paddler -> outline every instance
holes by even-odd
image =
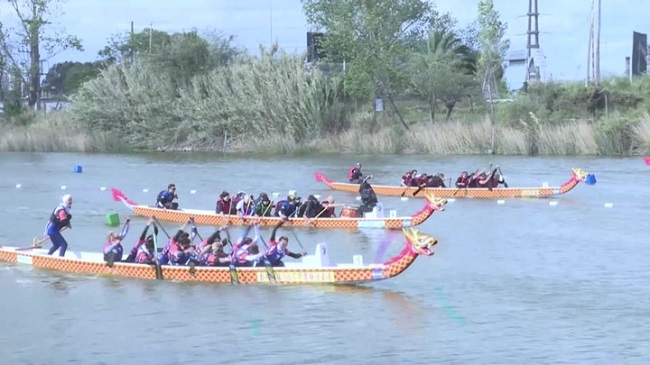
[[[148,229],[154,222],[154,218],[151,216],[140,236],[139,239],[134,246],[129,255],[123,262],[135,262],[139,250],[141,246],[145,244],[150,242],[153,248],[154,243],[154,239],[152,235],[147,236]],[[158,228],[154,224],[154,235],[158,236]]]
[[[56,207],[51,214],[48,222],[45,228],[45,235],[48,235],[53,245],[47,255],[51,255],[60,248],[59,256],[64,257],[68,246],[66,241],[61,234],[60,231],[65,228],[71,228],[71,217],[70,210],[73,202],[71,195],[67,194],[62,197],[61,204]]]
[[[124,238],[125,238],[129,231],[129,227],[130,219],[126,218],[124,225],[119,235],[112,231],[108,232],[107,241],[104,245],[103,250],[104,257],[104,261],[108,262],[121,261],[123,254],[123,249],[122,242]]]
[[[270,237],[269,242],[269,248],[266,254],[266,258],[271,265],[275,267],[283,267],[284,265],[282,260],[285,255],[297,259],[307,255],[306,251],[302,251],[298,254],[292,252],[287,248],[288,244],[288,238],[285,236],[281,236],[276,242],[276,235],[277,231],[284,223],[284,221],[280,221],[274,228]]]

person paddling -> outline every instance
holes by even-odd
[[[230,195],[227,191],[223,191],[219,196],[219,200],[217,201],[216,206],[215,213],[218,214],[227,215],[234,214],[235,210],[235,206],[233,203]]]
[[[284,221],[280,221],[274,228],[270,237],[269,242],[269,248],[266,254],[266,258],[271,265],[275,267],[283,267],[285,266],[282,260],[285,255],[297,259],[307,255],[306,251],[302,251],[298,254],[292,252],[287,248],[288,244],[288,238],[285,236],[281,236],[276,242],[276,235],[277,231],[284,223]]]
[[[66,194],[62,198],[61,204],[56,207],[51,214],[48,222],[45,228],[45,235],[48,235],[53,245],[51,249],[49,250],[48,255],[52,255],[60,248],[59,256],[64,257],[68,246],[66,241],[61,234],[60,231],[66,228],[72,228],[71,223],[72,215],[69,213],[73,202],[71,195]]]
[[[104,261],[111,263],[115,261],[121,261],[123,254],[123,249],[122,242],[128,233],[129,229],[130,219],[126,217],[125,223],[119,235],[112,231],[108,232],[107,241],[103,246]]]
[[[154,245],[154,240],[153,235],[147,236],[148,228],[154,223],[154,219],[152,215],[147,223],[140,236],[138,240],[130,252],[130,253],[124,261],[125,262],[135,262],[137,256],[140,248],[144,245],[150,243],[152,248]],[[154,225],[154,235],[158,236],[158,227]]]

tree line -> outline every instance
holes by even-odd
[[[67,49],[84,50],[80,39],[59,30],[54,22],[61,9],[59,0],[7,0],[15,10],[16,26],[10,27],[0,24],[0,96],[5,116],[38,107],[39,97],[72,100],[72,117],[90,128],[110,132],[148,149],[159,144],[213,143],[229,132],[231,137],[248,138],[247,133],[287,134],[299,142],[358,127],[372,132],[385,127],[409,130],[415,122],[451,119],[460,107],[463,115],[489,113],[493,121],[524,129],[534,135],[538,123],[561,123],[577,118],[598,118],[604,114],[639,110],[650,99],[642,87],[621,81],[600,85],[562,85],[550,83],[530,85],[515,96],[506,90],[503,63],[510,44],[505,35],[507,24],[501,20],[492,0],[480,0],[477,5],[478,17],[472,24],[461,27],[451,13],[440,13],[431,2],[422,0],[302,0],[303,11],[312,29],[324,35],[318,39],[319,56],[312,64],[305,64],[305,55],[288,55],[275,44],[253,56],[235,44],[235,37],[215,32],[192,31],[173,33],[147,28],[139,32],[112,35],[95,62],[64,62],[53,65],[44,76],[40,61]],[[160,140],[148,141],[161,129],[169,130]],[[493,98],[511,98],[511,103],[495,104]]]

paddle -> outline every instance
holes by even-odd
[[[275,283],[276,279],[274,271],[272,266],[268,259],[267,260],[266,254],[269,250],[269,247],[259,232],[259,225],[255,226],[256,235],[264,245],[266,250],[266,253],[264,254],[264,258],[263,262],[267,272],[267,276],[269,280],[270,281]]]
[[[416,196],[425,186],[426,188],[426,182],[425,184],[421,184],[418,188],[412,195],[412,196]]]
[[[488,180],[487,185],[488,183],[488,190],[491,191],[492,191],[493,185],[493,178],[492,180],[493,174],[492,163],[489,164],[489,170],[490,174],[491,175],[487,176]]]
[[[154,232],[153,236],[154,248],[154,257],[155,267],[156,279],[159,280],[163,280],[163,274],[162,270],[157,254],[158,250],[157,239],[157,234],[155,228],[155,223],[154,226]],[[162,228],[164,232],[164,228],[161,225],[161,230]],[[155,217],[153,218],[157,221]]]
[[[499,165],[497,165],[497,167],[500,177],[503,178],[503,181],[505,188],[508,188],[508,185],[504,178],[501,170]]]
[[[41,248],[43,243],[49,240],[51,236],[47,235],[39,239],[38,237],[34,237],[32,244],[32,246],[17,248],[16,251],[28,250],[33,249]],[[62,231],[69,228],[70,227],[66,226],[59,231]]]
[[[304,248],[302,244],[293,230],[291,230],[292,233],[298,243],[301,248],[302,251],[305,252]]]
[[[168,238],[169,240],[171,237],[168,233],[164,228],[157,218],[154,216],[152,216],[154,220],[155,220],[158,225],[162,230]]]
[[[194,232],[196,236],[198,236],[201,241],[203,241],[203,239],[199,233],[197,228],[193,217],[190,217],[190,220],[192,225],[192,229]]]

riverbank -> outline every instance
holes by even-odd
[[[302,143],[279,133],[261,134],[257,133],[243,134],[226,138],[225,146],[223,137],[192,142],[186,141],[171,145],[153,147],[149,149],[131,148],[119,138],[110,134],[89,130],[86,125],[74,121],[68,112],[58,112],[36,117],[30,124],[5,127],[0,139],[0,151],[31,152],[94,152],[111,153],[148,150],[153,151],[211,151],[231,153],[262,153],[268,155],[325,154],[419,154],[442,155],[491,154],[504,155],[566,155],[619,156],[648,154],[650,150],[650,116],[646,114],[629,129],[617,129],[587,120],[576,120],[556,125],[541,124],[534,127],[515,127],[492,122],[486,118],[474,121],[422,122],[410,124],[408,131],[397,125],[380,128],[372,134],[358,127],[353,127],[343,132]]]

